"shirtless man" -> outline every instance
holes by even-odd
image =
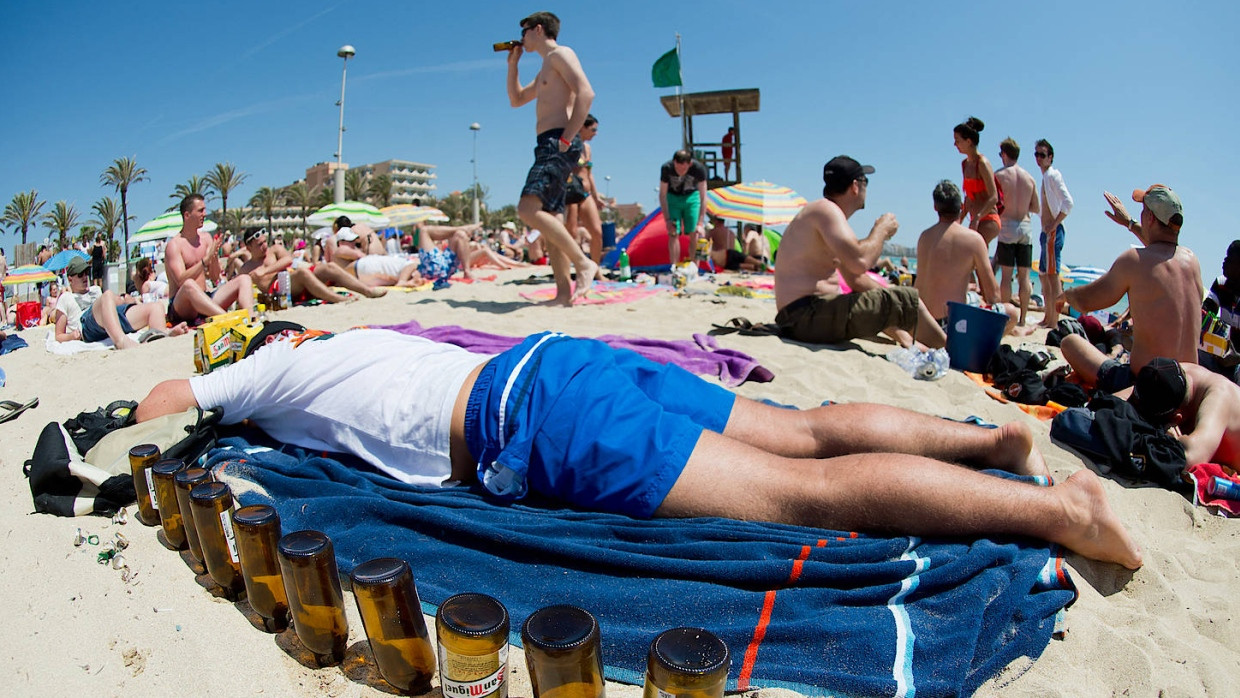
[[[780,246],[779,263],[775,270],[776,321],[783,336],[810,343],[837,343],[858,337],[871,337],[883,331],[905,347],[913,346],[915,340],[933,348],[944,347],[947,337],[920,299],[916,289],[909,287],[883,287],[865,273],[876,264],[884,242],[895,235],[899,227],[893,213],[882,214],[865,240],[858,240],[847,220],[865,205],[869,176],[875,169],[847,156],[837,156],[824,165],[824,198],[806,205],[787,228]],[[839,283],[842,275],[853,291],[842,295]]]
[[[1139,372],[1130,401],[1145,418],[1155,425],[1169,425],[1185,449],[1187,466],[1209,461],[1240,470],[1240,386],[1198,365],[1160,357],[1154,359]]]
[[[736,250],[734,246],[735,240],[735,233],[724,224],[723,220],[712,216],[712,227],[707,233],[711,241],[710,258],[716,269],[756,271],[761,271],[766,268],[763,259]]]
[[[520,107],[536,99],[536,123],[537,139],[534,164],[530,170],[518,204],[518,215],[525,224],[540,231],[547,240],[557,292],[552,304],[571,306],[574,301],[585,297],[598,272],[598,266],[590,260],[558,217],[564,210],[568,177],[582,153],[583,144],[578,135],[588,115],[594,93],[574,51],[556,44],[560,22],[551,12],[537,12],[521,21],[522,43],[510,50],[508,58],[507,91],[512,107]],[[543,60],[539,73],[531,83],[522,87],[518,74],[518,63],[523,52],[528,50],[539,54]],[[570,286],[569,263],[576,270],[577,282],[575,290]]]
[[[252,283],[249,275],[240,275],[218,286],[212,295],[206,292],[208,278],[216,282],[222,279],[215,238],[209,234],[198,233],[206,217],[206,205],[202,195],[192,194],[182,200],[179,208],[184,221],[181,231],[169,240],[165,248],[165,267],[169,283],[168,320],[174,324],[182,322],[192,323],[199,318],[221,314],[235,302],[242,309],[249,311],[253,305]]]
[[[1005,332],[1012,332],[1018,317],[1018,310],[1000,301],[1000,295],[988,257],[988,248],[983,237],[977,231],[964,227],[959,221],[963,203],[960,189],[950,180],[942,180],[933,190],[934,207],[940,221],[921,233],[917,247],[918,273],[914,287],[919,292],[921,301],[946,332],[949,300],[965,304],[968,287],[976,271],[983,299],[1008,316]],[[1023,328],[1025,335],[1033,330]]]
[[[995,179],[1005,196],[1005,208],[1000,214],[1000,227],[995,260],[1001,269],[1000,295],[1004,302],[1011,303],[1012,298],[1011,287],[1013,266],[1015,267],[1018,287],[1019,311],[1017,326],[1024,327],[1031,294],[1030,270],[1032,265],[1032,223],[1030,215],[1039,213],[1040,209],[1038,190],[1031,174],[1017,164],[1021,147],[1010,136],[1000,143],[1000,157],[1004,167],[995,172]]]
[[[1200,306],[1204,293],[1198,259],[1192,251],[1178,242],[1183,217],[1181,200],[1169,187],[1156,183],[1145,190],[1133,191],[1133,200],[1143,205],[1139,224],[1132,218],[1118,198],[1106,191],[1104,196],[1113,209],[1105,213],[1111,220],[1133,232],[1146,247],[1124,251],[1102,277],[1091,283],[1065,291],[1064,298],[1072,307],[1083,313],[1108,307],[1118,302],[1127,294],[1133,323],[1131,363],[1126,365],[1106,356],[1084,338],[1074,335],[1065,337],[1060,347],[1064,358],[1086,382],[1112,394],[1132,385],[1135,373],[1156,357],[1168,357],[1184,363],[1196,363],[1200,324]]]
[[[282,244],[269,245],[266,229],[258,228],[246,232],[242,241],[249,258],[240,265],[239,274],[249,274],[255,287],[270,294],[274,293],[277,274],[288,269],[291,295],[294,300],[312,297],[331,303],[353,300],[352,296],[342,296],[334,292],[328,285],[341,286],[369,297],[380,297],[386,293],[385,289],[366,286],[338,266],[325,263],[317,266],[325,267],[321,278],[310,265],[294,265],[293,257]]]

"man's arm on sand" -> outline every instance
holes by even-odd
[[[136,411],[136,421],[141,422],[163,416],[183,412],[198,405],[190,386],[188,379],[177,379],[160,382],[139,404]]]
[[[1196,423],[1190,433],[1181,433],[1178,438],[1185,447],[1187,466],[1207,462],[1212,462],[1225,434],[1227,422],[1226,418],[1230,410],[1237,408],[1233,405],[1225,404],[1226,398],[1224,391],[1207,389],[1197,410]]]
[[[1135,273],[1137,261],[1135,251],[1129,250],[1121,254],[1103,276],[1096,280],[1083,286],[1066,289],[1062,297],[1074,308],[1082,312],[1089,312],[1108,307],[1120,301],[1127,292],[1132,282],[1131,276]]]
[[[55,314],[55,339],[59,342],[65,342],[74,340],[78,340],[82,338],[80,331],[69,331],[67,327],[67,318],[62,311],[57,310]]]
[[[517,65],[523,50],[522,46],[517,46],[510,50],[508,57],[507,90],[510,101],[511,107],[520,107],[532,101],[537,95],[537,90],[535,84],[536,80],[525,86],[520,85]]]
[[[567,47],[559,46],[546,57],[549,66],[558,73],[575,96],[571,109],[571,115],[562,135],[563,139],[570,141],[578,134],[588,116],[595,94],[575,53]],[[561,149],[566,151],[566,147],[561,143]]]

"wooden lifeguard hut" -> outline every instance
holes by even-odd
[[[743,112],[758,112],[760,105],[760,91],[756,88],[660,96],[660,100],[670,117],[681,119],[683,148],[692,152],[696,158],[706,166],[709,176],[709,187],[713,188],[735,184],[742,181],[742,133],[739,116]],[[732,143],[725,143],[720,140],[696,140],[694,133],[693,117],[703,115],[732,113],[732,126],[734,130],[734,139]],[[729,145],[733,150],[729,160],[735,167],[728,173],[734,172],[735,179],[721,177],[726,168],[722,167],[724,161],[722,149]]]

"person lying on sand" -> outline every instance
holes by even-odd
[[[261,289],[270,294],[276,293],[276,282],[279,271],[289,271],[291,297],[296,300],[315,298],[331,303],[353,300],[353,296],[341,296],[331,289],[328,284],[345,288],[371,298],[383,296],[386,292],[383,288],[372,287],[362,283],[355,277],[336,265],[325,263],[314,266],[306,265],[294,266],[292,256],[282,244],[268,245],[268,232],[260,227],[246,231],[243,242],[249,258],[239,266],[239,273],[249,274],[255,287]],[[316,266],[323,267],[321,278],[316,272]]]
[[[985,475],[972,468],[997,468],[1035,477],[1049,474],[1028,427],[1019,421],[991,430],[874,404],[841,404],[801,411],[774,407],[743,398],[672,365],[662,365],[593,340],[543,332],[494,357],[387,330],[361,329],[318,338],[289,338],[267,345],[248,358],[204,376],[160,382],[137,406],[138,422],[187,409],[222,407],[227,424],[249,419],[277,439],[305,447],[354,454],[401,481],[428,486],[478,482],[497,498],[512,499],[534,492],[584,508],[646,518],[715,516],[849,530],[929,536],[1023,535],[1056,542],[1086,557],[1138,568],[1143,555],[1109,506],[1099,478],[1085,469],[1050,487]]]
[[[1158,357],[1149,362],[1138,374],[1129,400],[1141,415],[1154,424],[1168,426],[1185,448],[1187,466],[1209,461],[1240,470],[1240,386],[1199,365]]]
[[[58,297],[54,312],[55,338],[58,342],[77,340],[96,342],[110,338],[118,350],[136,348],[138,344],[126,335],[149,326],[152,332],[165,335],[180,335],[188,331],[184,321],[168,330],[163,302],[123,304],[112,291],[103,291],[97,286],[89,286],[90,265],[84,258],[74,257],[65,269],[71,287]]]

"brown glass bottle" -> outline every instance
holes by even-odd
[[[397,689],[413,694],[429,693],[435,668],[435,658],[410,567],[404,560],[393,558],[377,558],[358,565],[350,575],[354,596],[376,663],[383,678]]]
[[[730,665],[729,649],[723,641],[709,631],[698,628],[675,628],[664,632],[657,636],[650,646],[643,698],[666,698],[672,696],[679,698],[722,698]]]
[[[286,534],[278,544],[281,570],[293,625],[302,644],[315,655],[320,664],[337,663],[343,660],[347,642],[348,630],[337,566],[331,541],[325,534],[310,529]]]
[[[506,608],[497,600],[487,595],[478,593],[465,593],[450,597],[438,609],[436,619],[441,690],[445,698],[506,698],[508,694],[507,682],[509,618]]]
[[[493,43],[493,51],[498,52],[509,51],[518,46],[522,45],[523,41],[519,39],[517,40],[512,40],[501,42]]]
[[[150,472],[154,482],[155,498],[159,505],[158,512],[167,544],[174,550],[185,550],[187,545],[183,521],[176,495],[174,476],[187,467],[182,459],[166,458],[158,461],[152,466]]]
[[[603,698],[605,691],[597,621],[588,611],[571,605],[557,605],[543,608],[530,615],[522,626],[522,637],[527,665],[531,679],[534,698]]]
[[[205,565],[212,578],[224,591],[226,597],[233,600],[238,599],[245,589],[240,567],[232,519],[233,499],[228,485],[220,482],[206,482],[195,486],[190,492],[191,507]]]
[[[155,444],[140,444],[131,448],[128,455],[138,507],[136,516],[141,523],[148,526],[156,526],[160,524],[160,520],[156,502],[154,484],[150,473],[150,469],[160,457],[160,449]]]
[[[213,480],[210,471],[199,467],[189,467],[177,473],[173,478],[179,510],[182,515],[182,521],[187,544],[192,557],[199,565],[204,564],[202,549],[200,544],[190,498],[190,492],[194,486]]]
[[[265,627],[272,632],[282,632],[288,625],[288,602],[283,583],[277,551],[281,533],[280,519],[274,508],[266,505],[251,505],[237,509],[233,515],[233,524],[243,580],[249,604],[264,620]]]

